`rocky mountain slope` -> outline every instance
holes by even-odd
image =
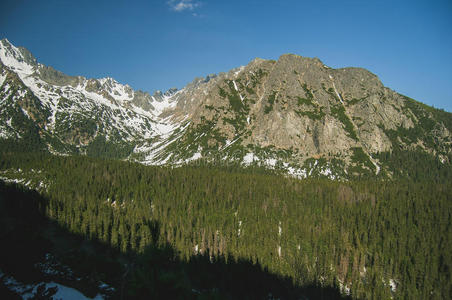
[[[450,164],[452,157],[452,114],[432,108],[401,95],[384,86],[376,76],[365,69],[355,68],[332,69],[324,65],[320,60],[289,54],[281,56],[277,61],[256,59],[247,65],[227,72],[196,79],[181,90],[171,89],[165,93],[157,92],[153,95],[140,91],[134,91],[130,86],[121,84],[111,78],[91,79],[70,76],[38,63],[31,53],[24,48],[17,48],[4,39],[0,43],[0,144],[5,151],[42,149],[57,154],[80,154],[127,159],[149,164],[167,164],[178,165],[195,161],[214,163],[235,163],[245,165],[262,165],[268,168],[279,169],[296,176],[325,176],[331,178],[344,178],[366,174],[391,177],[393,173],[384,158],[395,150],[414,151],[426,154],[443,164]]]

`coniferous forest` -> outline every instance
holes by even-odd
[[[389,180],[371,178],[352,181],[334,181],[323,179],[299,180],[258,168],[247,168],[195,165],[176,168],[146,166],[122,161],[76,156],[59,157],[41,153],[11,153],[3,152],[0,161],[0,169],[4,177],[10,172],[20,172],[37,191],[18,185],[0,181],[1,260],[0,269],[32,280],[38,276],[29,267],[49,252],[78,272],[89,275],[90,280],[101,280],[116,288],[109,296],[120,299],[304,299],[342,299],[452,299],[452,182],[447,168],[422,172],[425,164],[418,155],[418,169],[412,163],[410,172],[424,176]],[[409,165],[410,155],[385,158]],[[90,296],[89,280],[81,289]]]

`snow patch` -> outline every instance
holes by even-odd
[[[23,107],[19,108],[21,109],[25,116],[26,114],[27,118],[31,119],[30,115],[28,114],[28,110],[27,112]]]
[[[328,177],[333,176],[334,176],[330,168],[326,167],[328,168],[322,169],[321,169],[319,173],[323,175]]]
[[[175,126],[173,124],[165,123],[156,123],[154,126],[155,131],[160,135],[167,135],[175,130]]]
[[[55,129],[56,117],[56,115],[58,111],[58,101],[57,99],[54,101],[50,101],[49,107],[51,111],[51,115],[49,118],[49,120],[50,124],[45,126],[50,128]]]
[[[52,288],[57,288],[57,292],[53,296],[54,299],[77,300],[90,299],[92,299],[85,296],[80,292],[78,290],[53,282],[48,282],[50,283],[45,283],[45,289]],[[28,297],[32,298],[34,293],[36,293],[38,286],[37,284],[33,289],[32,293],[23,295],[24,299],[29,299]],[[99,295],[98,295],[93,299],[103,299],[103,297]]]
[[[375,174],[378,175],[380,171],[380,167],[375,161],[370,154],[368,156],[371,162],[375,167],[376,169]]]
[[[233,79],[233,84],[236,91],[238,91],[238,88],[235,81]]]
[[[225,145],[221,150],[225,150],[226,149],[230,146],[232,145],[240,139],[240,136],[238,137],[232,141],[226,140],[226,144]]]
[[[2,75],[4,74],[0,74],[0,88],[2,86],[6,78],[6,74]]]
[[[201,158],[202,156],[200,152],[195,153],[191,158],[190,158],[185,161],[188,162],[196,160]]]
[[[333,82],[333,86],[336,94],[342,104],[344,104],[344,102],[341,96],[338,92],[336,88],[334,83]]]
[[[245,66],[240,66],[238,70],[234,72],[234,76],[237,77],[238,75],[239,74],[244,70]]]
[[[143,153],[147,152],[145,159],[141,162],[144,164],[148,164],[161,165],[167,161],[168,157],[163,161],[158,158],[168,146],[175,142],[179,138],[183,135],[184,130],[189,126],[191,122],[187,122],[184,126],[177,126],[175,129],[180,128],[178,135],[169,139],[164,140],[156,145],[157,146],[144,145],[135,148],[134,151],[136,153]]]
[[[363,277],[366,275],[367,271],[366,267],[364,266],[362,271],[360,271],[360,276]]]
[[[397,284],[395,280],[393,279],[389,279],[389,285],[391,289],[392,292],[396,292],[397,286]]]
[[[4,127],[0,125],[0,138],[2,138],[6,139],[10,137],[12,135],[8,132],[7,128]]]
[[[155,116],[157,116],[161,115],[164,111],[175,107],[177,103],[173,98],[177,95],[183,91],[183,89],[179,91],[178,91],[174,94],[170,96],[164,95],[163,94],[162,101],[157,101],[153,96],[152,99],[155,100],[151,103],[154,108],[153,112]]]
[[[286,169],[288,174],[291,176],[296,177],[294,178],[302,179],[307,177],[307,173],[305,169],[301,169],[292,167],[291,166]]]
[[[275,167],[277,163],[277,160],[273,158],[268,158],[263,162],[268,166]]]
[[[6,85],[4,87],[4,91],[5,93],[9,91],[10,87],[10,86],[7,82]],[[6,99],[6,96],[5,97]]]
[[[258,161],[259,159],[258,157],[253,154],[255,153],[247,153],[243,158],[243,164],[248,165],[254,162],[254,161]]]
[[[239,220],[238,225],[238,231],[237,236],[240,237],[241,233],[241,228],[242,222],[243,221]]]
[[[27,93],[27,90],[18,90],[18,96],[19,98],[23,98]]]
[[[196,137],[194,141],[196,141],[200,138],[201,138],[206,135],[206,132],[203,132],[202,134]]]
[[[32,299],[37,292],[39,287],[44,287],[44,290],[56,288],[56,293],[52,297],[52,299],[79,300],[85,300],[92,299],[85,296],[82,293],[75,289],[58,283],[53,282],[42,282],[31,284],[25,284],[16,280],[16,279],[10,276],[5,276],[0,270],[0,279],[3,283],[9,290],[21,295],[22,299]],[[102,295],[99,294],[93,299],[100,300],[105,298]]]

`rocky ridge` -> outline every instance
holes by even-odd
[[[397,93],[383,85],[377,76],[362,68],[331,69],[316,58],[308,58],[290,54],[282,55],[277,61],[256,59],[247,65],[227,72],[196,79],[181,90],[171,89],[165,93],[157,92],[151,95],[121,84],[111,78],[89,79],[79,76],[69,76],[41,64],[25,48],[16,48],[5,39],[0,44],[0,137],[5,141],[33,140],[33,146],[59,154],[84,154],[128,159],[148,164],[167,164],[178,165],[195,161],[249,165],[262,165],[268,168],[279,169],[296,176],[325,176],[331,178],[346,178],[352,175],[369,174],[391,177],[391,173],[381,158],[381,153],[390,153],[395,149],[427,153],[444,164],[451,164],[452,118],[450,113],[434,109]]]

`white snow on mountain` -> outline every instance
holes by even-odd
[[[120,145],[112,151],[121,151],[121,157],[146,164],[156,165],[169,164],[178,165],[203,158],[209,160],[209,155],[201,148],[197,151],[193,151],[183,142],[187,140],[195,144],[203,140],[208,132],[196,132],[193,140],[187,139],[187,132],[197,131],[197,120],[192,123],[190,119],[199,107],[199,95],[206,95],[219,77],[210,75],[205,79],[196,79],[181,90],[171,89],[164,93],[157,91],[153,96],[140,91],[135,91],[128,85],[122,84],[110,77],[95,79],[88,79],[80,76],[71,77],[38,63],[27,50],[13,46],[4,38],[0,43],[0,80],[0,113],[14,110],[22,121],[24,116],[36,124],[41,136],[52,137],[45,141],[48,150],[53,154],[66,155],[73,153],[87,154],[91,146],[95,142],[96,151],[104,146],[109,148]],[[331,178],[336,178],[329,166],[322,167],[310,166],[310,170],[286,164],[278,155],[265,155],[250,152],[245,154],[240,163],[246,166],[257,165],[273,169],[283,168],[291,176],[302,178],[310,175],[316,167],[316,173]],[[11,122],[10,114],[4,113],[0,123],[0,138],[25,137],[15,119]],[[242,142],[242,133],[218,143],[219,158],[225,161],[238,159],[229,152]],[[240,93],[239,86],[245,84],[236,77],[246,69],[242,66],[222,76],[231,80],[232,84],[231,88],[237,92],[242,102],[247,98]],[[249,126],[253,123],[251,115],[247,115],[245,120]],[[207,136],[207,143],[213,143],[215,139]],[[14,73],[18,76],[23,85],[17,81]]]
[[[63,122],[69,125],[73,122],[76,115],[88,119],[96,119],[101,121],[108,140],[112,136],[119,132],[121,137],[127,141],[138,140],[145,141],[159,136],[168,137],[175,130],[181,126],[181,122],[174,121],[170,118],[161,118],[160,115],[167,110],[176,107],[177,99],[182,90],[172,93],[163,94],[161,100],[149,97],[151,110],[145,110],[133,103],[136,93],[129,85],[124,85],[109,77],[97,79],[87,79],[83,77],[77,77],[77,84],[55,85],[51,84],[42,79],[40,69],[46,66],[34,63],[28,63],[20,49],[14,46],[5,39],[0,42],[0,60],[7,69],[16,73],[27,88],[39,99],[43,106],[49,113],[45,128],[52,133],[56,130],[56,124]],[[4,95],[2,101],[8,98],[9,87],[7,83],[3,88]],[[4,83],[6,76],[5,70],[0,76],[0,87]],[[17,91],[19,97],[26,96],[27,90]],[[2,137],[7,137],[8,133],[2,127]],[[27,111],[23,110],[24,115],[30,116]]]
[[[153,101],[152,104],[154,108],[153,113],[156,116],[158,116],[166,110],[175,107],[177,103],[178,102],[172,100],[184,90],[181,90],[169,96],[163,93],[163,97],[162,101],[158,101],[152,96]]]
[[[26,63],[22,54],[18,48],[10,44],[8,40],[4,39],[4,40],[0,42],[0,59],[5,66],[14,71],[26,75],[30,75],[34,73],[34,67],[27,63]]]

